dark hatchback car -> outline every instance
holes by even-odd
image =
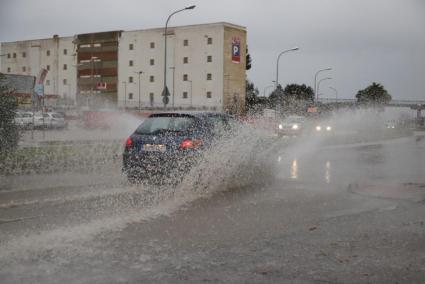
[[[187,113],[172,113],[159,113],[150,115],[135,131],[127,140],[123,155],[123,170],[130,182],[146,180],[161,182],[168,179],[179,180],[183,177],[198,160],[201,155],[203,150],[207,149],[215,139],[224,133],[228,133],[234,120],[229,114],[205,112]]]

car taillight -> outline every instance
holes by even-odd
[[[192,149],[196,148],[201,145],[202,145],[202,140],[196,139],[186,139],[184,140],[183,140],[179,148],[183,150],[186,149]]]
[[[130,136],[126,141],[125,146],[127,147],[125,148],[129,148],[133,147],[133,141]]]

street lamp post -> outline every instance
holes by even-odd
[[[138,74],[138,82],[139,86],[138,99],[138,109],[140,113],[141,107],[141,74],[143,74],[143,71],[139,71],[137,72],[133,72],[137,74]]]
[[[337,104],[338,101],[338,93],[337,89],[331,86],[329,88],[333,90],[335,93],[335,98]]]
[[[168,67],[173,70],[173,83],[172,98],[172,109],[174,109],[175,105],[174,105],[175,89],[175,67]]]
[[[126,110],[126,104],[127,90],[127,82],[125,81],[121,82],[124,84],[124,96],[125,94],[124,99],[124,110]]]
[[[64,101],[65,109],[68,105],[68,101],[67,103],[68,97],[67,99],[67,94],[65,91],[64,96]],[[71,96],[71,84],[66,84],[66,85],[68,88],[68,95]]]
[[[190,84],[190,106],[192,109],[193,105],[192,102],[193,104],[192,97],[192,88],[193,84],[192,80],[188,80],[188,81]]]
[[[273,85],[268,85],[270,86],[266,86],[263,91],[263,95],[265,98],[266,94],[266,91],[270,88],[275,86]]]
[[[318,103],[320,88],[320,83],[323,81],[332,79],[331,77],[328,77],[324,78],[318,81],[317,86],[317,91],[316,100]]]
[[[164,109],[168,103],[168,99],[169,93],[166,83],[167,67],[167,31],[168,23],[171,17],[175,14],[186,10],[190,10],[195,8],[197,6],[193,5],[192,5],[179,10],[175,11],[168,16],[165,27],[164,38],[164,88],[162,93],[164,105]]]
[[[283,51],[278,55],[276,65],[276,79],[275,84],[276,82],[276,89],[279,84],[278,83],[279,64],[279,61],[282,54],[292,51],[295,51],[300,49],[297,47],[293,47],[295,48],[288,49]]]
[[[316,102],[318,98],[317,85],[317,77],[319,73],[325,71],[329,71],[333,69],[329,67],[327,68],[322,69],[318,70],[315,74],[314,83],[314,94],[316,97]]]

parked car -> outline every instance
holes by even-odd
[[[65,120],[64,116],[62,114],[54,112],[39,112],[34,115],[34,126],[37,128],[52,128],[61,129],[65,128],[69,125],[68,124]]]
[[[33,113],[31,112],[25,112],[20,111],[16,112],[14,120],[16,125],[17,125],[22,128],[27,128],[32,126],[33,122]]]
[[[302,133],[305,127],[306,119],[306,118],[302,116],[297,116],[293,115],[295,116],[289,116],[283,119],[278,125],[278,136],[293,135],[298,135]]]
[[[232,128],[231,124],[235,121],[232,117],[226,114],[219,113],[199,112],[195,113],[174,112],[170,113],[159,113],[150,115],[135,131],[126,141],[123,156],[123,171],[127,176],[130,182],[145,180],[159,182],[170,178],[179,181],[190,168],[195,165],[203,151],[208,148],[215,139],[227,132]]]

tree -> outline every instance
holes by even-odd
[[[270,106],[271,108],[275,108],[280,105],[280,107],[283,103],[284,93],[282,88],[280,84],[279,84],[274,91],[270,94],[269,99]]]
[[[15,97],[11,96],[8,90],[6,80],[2,74],[0,74],[0,153],[5,153],[15,148],[17,145],[19,138],[19,132],[17,127],[14,122],[15,113],[18,105]]]
[[[289,102],[294,101],[306,101],[313,102],[314,98],[314,92],[312,88],[304,84],[300,85],[296,84],[288,84],[283,91],[284,95],[285,101]]]
[[[248,110],[254,108],[254,107],[258,102],[259,96],[258,98],[259,92],[258,88],[255,87],[253,82],[251,82],[248,80],[246,80],[246,106]]]
[[[246,49],[246,70],[250,70],[252,66],[251,67],[252,60],[250,55],[248,51],[248,46]]]
[[[281,110],[287,113],[292,113],[301,114],[301,115],[305,113],[309,105],[313,104],[314,98],[314,92],[312,88],[304,84],[301,85],[297,84],[288,84],[283,91],[284,96],[283,97],[283,102]]]
[[[271,107],[274,108],[279,109],[280,112],[297,113],[304,113],[309,105],[314,101],[314,92],[312,88],[304,84],[300,85],[296,84],[288,84],[283,90],[280,84],[272,93],[269,98]]]
[[[366,88],[362,90],[359,90],[355,97],[356,97],[358,103],[367,105],[380,106],[381,106],[390,102],[392,98],[381,84],[374,82],[371,85]]]

